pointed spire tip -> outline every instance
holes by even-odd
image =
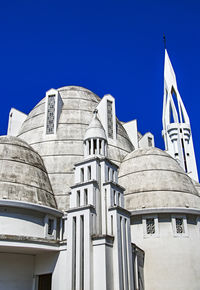
[[[164,33],[163,34],[164,47],[166,50],[166,37]]]

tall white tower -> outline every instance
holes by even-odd
[[[164,139],[165,145],[165,150],[174,158],[178,161],[181,166],[190,177],[197,181],[198,181],[198,176],[196,163],[194,151],[190,121],[177,87],[176,77],[171,63],[166,48],[165,50],[164,78],[164,90],[163,111],[163,115],[162,119],[163,125],[163,129],[162,134]]]
[[[67,241],[68,245],[67,262],[68,271],[67,272],[67,289],[74,290],[109,290],[113,289],[118,290],[134,290],[133,245],[131,244],[130,221],[130,213],[124,207],[124,189],[118,183],[118,166],[113,163],[106,157],[107,153],[107,139],[105,131],[95,111],[94,116],[86,132],[84,140],[84,160],[75,165],[75,185],[71,187],[70,208],[67,213],[67,226],[68,232]]]

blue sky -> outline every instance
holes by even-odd
[[[0,1],[0,27],[1,43],[0,48],[1,68],[0,72],[1,86],[1,102],[0,111],[1,119],[0,134],[6,134],[9,109],[14,107],[26,113],[30,111],[45,94],[46,90],[67,85],[78,85],[83,86],[95,92],[101,97],[108,92],[116,98],[116,105],[117,115],[120,120],[127,121],[137,118],[139,129],[142,133],[150,131],[154,134],[157,147],[165,148],[161,137],[162,123],[163,79],[164,51],[162,36],[166,34],[168,51],[177,77],[178,87],[191,121],[194,143],[199,170],[200,170],[200,137],[199,122],[200,46],[200,1],[190,0],[186,1],[170,0],[166,1],[128,0],[86,1],[19,0],[11,1]]]

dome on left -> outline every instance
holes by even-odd
[[[33,149],[24,141],[19,138],[10,136],[0,136],[0,141],[0,199],[22,201],[33,203],[55,208],[57,207],[50,182],[44,165],[42,159],[38,153]]]

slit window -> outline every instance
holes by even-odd
[[[85,181],[84,180],[84,168],[81,168],[81,182]]]
[[[96,154],[97,152],[97,140],[95,138],[93,141],[93,154]]]
[[[54,225],[54,220],[50,218],[48,220],[48,235],[53,235]]]
[[[89,155],[91,155],[91,140],[87,141],[89,142]]]
[[[103,153],[102,152],[102,140],[99,140],[99,154]]]
[[[116,191],[114,190],[113,192],[113,196],[114,206],[116,206]]]
[[[88,190],[86,189],[84,189],[84,205],[88,205]]]
[[[148,137],[148,146],[151,147],[152,147],[152,138],[150,137]]]
[[[81,206],[80,205],[80,191],[77,191],[77,207]]]
[[[88,180],[91,180],[91,166],[88,166]]]

